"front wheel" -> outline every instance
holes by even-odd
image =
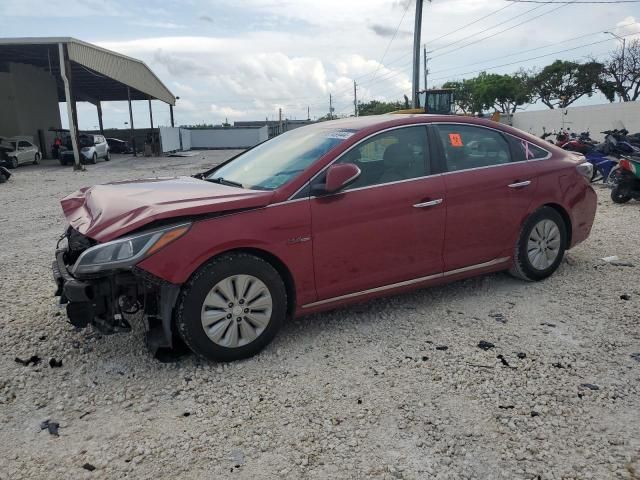
[[[15,169],[16,168],[20,165],[19,164],[17,157],[11,157],[9,160],[9,168]]]
[[[230,361],[251,357],[263,349],[275,336],[285,319],[287,310],[287,296],[283,280],[273,266],[261,258],[243,253],[233,253],[216,258],[197,271],[185,286],[179,299],[175,317],[177,330],[184,341],[194,353],[214,361]]]
[[[91,164],[94,164],[94,166],[97,162],[97,155],[98,154],[94,153],[91,158]]]
[[[566,248],[567,236],[567,227],[562,217],[555,209],[546,206],[539,209],[528,217],[522,228],[514,250],[513,266],[509,272],[517,278],[529,281],[539,281],[553,274],[560,264]]]
[[[615,203],[619,204],[623,204],[629,202],[631,199],[631,197],[623,194],[619,186],[617,184],[612,188],[611,193],[611,200]]]

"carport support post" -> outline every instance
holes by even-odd
[[[58,43],[59,50],[60,72],[64,85],[70,134],[72,142],[72,146],[74,154],[74,170],[81,170],[78,144],[79,144],[77,124],[78,126],[75,98],[72,89],[72,73],[66,45]]]
[[[169,106],[170,108],[170,121],[172,129],[174,126],[175,128],[174,122],[173,107],[174,106],[170,104]]]
[[[96,104],[99,124],[100,134],[104,136],[103,125],[102,112],[101,103],[99,99]]]
[[[133,151],[133,155],[137,157],[135,140],[134,133],[134,126],[131,100],[130,89],[131,88],[127,87],[128,101],[129,112],[130,118],[130,123],[131,139]]]
[[[153,129],[153,121],[152,106],[151,99],[148,99],[149,110],[150,120],[150,127],[152,131]]]

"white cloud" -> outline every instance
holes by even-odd
[[[187,28],[186,25],[177,24],[172,22],[152,21],[146,21],[137,21],[129,22],[130,24],[135,26],[151,28],[170,29],[182,29]]]

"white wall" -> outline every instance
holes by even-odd
[[[640,132],[640,102],[623,102],[598,105],[575,107],[569,107],[565,109],[548,109],[536,111],[518,112],[513,115],[511,123],[515,127],[538,136],[542,135],[544,126],[547,131],[559,130],[564,127],[569,129],[573,132],[579,133],[583,131],[589,131],[593,139],[603,139],[602,131],[621,127],[620,122],[632,133]]]
[[[174,127],[158,127],[160,133],[161,147],[162,153],[172,152],[180,150],[180,128]]]
[[[268,126],[259,128],[228,128],[220,129],[190,130],[191,136],[191,148],[246,148],[251,147],[268,139]]]
[[[182,144],[182,149],[183,151],[187,151],[191,149],[191,131],[187,129],[184,129],[180,128],[180,133]]]
[[[56,81],[47,71],[30,65],[15,63],[9,63],[9,72],[0,72],[0,136],[30,136],[41,149],[49,153],[55,133],[49,132],[49,128],[61,128]],[[38,130],[42,130],[45,137],[45,145],[40,145]]]

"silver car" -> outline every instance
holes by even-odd
[[[106,162],[110,160],[110,148],[104,136],[91,134],[81,134],[79,137],[80,159],[81,163],[88,163],[95,164],[99,158],[104,158]],[[74,162],[73,150],[64,150],[60,156],[60,162],[62,165],[73,164]]]
[[[38,147],[27,140],[10,138],[6,139],[2,139],[2,145],[10,147],[6,152],[6,157],[10,168],[16,168],[20,165],[25,163],[32,164],[38,164],[41,159],[41,154]]]

